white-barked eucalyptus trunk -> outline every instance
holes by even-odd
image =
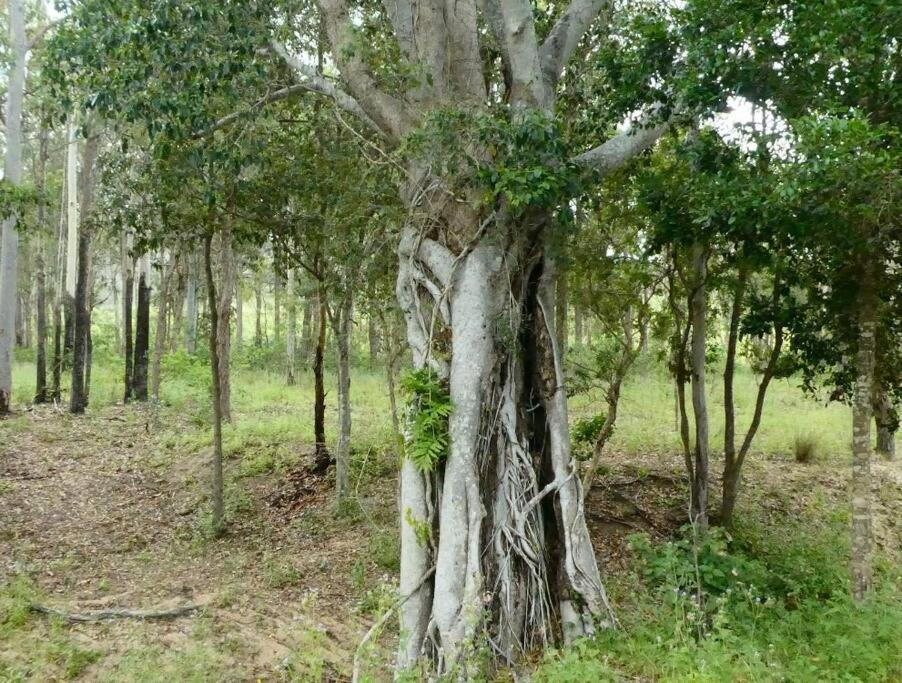
[[[18,217],[15,212],[4,218],[0,235],[0,415],[11,410],[12,394],[12,357],[15,338],[17,286],[18,236]],[[22,112],[24,95],[26,50],[24,22],[24,3],[20,0],[9,0],[9,35],[13,63],[9,66],[6,99],[6,148],[4,166],[4,178],[14,186],[20,185],[22,173]]]

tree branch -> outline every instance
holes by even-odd
[[[655,107],[652,112],[645,116],[639,127],[633,127],[613,137],[602,144],[579,155],[572,159],[575,164],[591,168],[603,175],[607,175],[621,167],[633,158],[654,145],[657,141],[669,129],[670,121],[655,124],[651,124],[654,114],[660,107]]]
[[[332,54],[344,80],[357,102],[384,135],[394,141],[400,140],[413,126],[405,104],[381,90],[377,84],[368,66],[360,56],[349,8],[346,0],[317,0],[321,9],[332,50]]]
[[[610,0],[573,0],[551,30],[539,51],[543,74],[547,82],[552,84],[556,82],[565,66],[575,51],[580,41],[592,24],[611,5]]]
[[[298,88],[318,93],[333,99],[338,106],[359,118],[377,132],[381,132],[380,128],[367,114],[358,102],[352,97],[323,76],[311,65],[305,64],[288,52],[284,45],[272,40],[270,47],[294,72],[299,81]]]

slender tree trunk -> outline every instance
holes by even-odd
[[[36,281],[37,333],[36,368],[36,387],[34,403],[44,403],[48,401],[46,353],[47,324],[46,305],[46,268],[43,239],[42,238],[38,248]]]
[[[368,318],[368,325],[367,329],[368,335],[369,357],[369,363],[371,368],[376,366],[378,362],[378,358],[380,347],[380,334],[376,316],[370,315]]]
[[[274,331],[274,342],[277,346],[281,340],[281,307],[282,281],[277,269],[274,268],[273,272],[274,278],[273,288],[274,304],[274,315],[273,319]]]
[[[74,414],[84,413],[88,402],[88,392],[86,378],[89,359],[88,352],[91,318],[91,247],[92,227],[89,219],[92,199],[93,169],[97,151],[98,139],[96,135],[89,134],[83,146],[82,165],[79,192],[79,226],[76,287],[73,305],[74,313],[73,361],[70,400],[70,412]]]
[[[186,301],[185,333],[185,350],[188,354],[192,354],[196,353],[198,308],[197,277],[197,266],[194,254],[191,254],[188,259],[187,268]]]
[[[263,343],[262,311],[263,307],[263,289],[262,276],[257,274],[254,291],[255,297],[255,330],[254,345],[258,348],[262,347]]]
[[[135,399],[141,401],[148,401],[148,371],[149,349],[150,311],[150,264],[149,253],[141,256],[138,277],[133,372],[133,394]]]
[[[689,378],[686,355],[691,327],[678,303],[676,269],[677,271],[676,254],[671,256],[672,270],[668,278],[668,300],[674,323],[674,329],[671,344],[671,358],[674,387],[676,421],[683,449],[684,463],[690,483],[690,515],[695,506],[695,468],[691,449],[689,424],[685,388]]]
[[[568,347],[568,316],[569,294],[567,278],[563,271],[558,274],[559,279],[556,285],[556,300],[555,304],[556,310],[556,327],[558,335],[557,341],[562,353],[562,356],[566,358]]]
[[[61,380],[63,365],[63,310],[65,270],[66,192],[65,182],[61,194],[61,202],[57,240],[56,278],[53,302],[53,347],[51,399],[55,402],[61,402]]]
[[[877,296],[870,267],[865,266],[859,284],[857,308],[858,326],[858,350],[856,364],[856,384],[853,405],[853,442],[852,447],[853,465],[851,491],[851,558],[852,594],[855,601],[862,601],[872,588],[872,574],[871,557],[872,551],[871,474],[871,461],[872,384],[874,376]]]
[[[334,329],[338,353],[338,439],[335,456],[336,466],[336,494],[339,499],[345,496],[349,491],[350,443],[351,434],[350,375],[350,341],[353,311],[353,299],[349,292],[342,297],[334,322]]]
[[[222,420],[228,422],[232,421],[230,394],[231,311],[233,296],[240,302],[240,289],[237,285],[234,257],[232,248],[231,231],[231,225],[227,222],[219,233],[220,239],[220,263],[221,283],[218,299],[217,321],[218,327],[217,331],[218,353],[220,409]]]
[[[206,237],[204,247],[205,274],[209,305],[210,324],[209,345],[213,394],[213,446],[212,469],[212,525],[214,533],[220,535],[225,531],[222,432],[223,416],[222,412],[223,398],[221,390],[220,353],[221,346],[220,339],[221,328],[217,313],[221,303],[217,298],[212,263],[212,233]],[[222,236],[224,245],[229,237]]]
[[[313,472],[323,473],[328,469],[331,459],[326,443],[325,428],[325,397],[324,374],[324,357],[326,340],[327,308],[325,289],[322,283],[318,283],[317,288],[318,323],[317,342],[314,354],[313,370],[314,374],[314,425],[315,447]]]
[[[707,255],[703,245],[693,245],[691,257],[693,276],[693,290],[690,297],[691,335],[691,343],[692,401],[695,420],[695,434],[694,467],[695,471],[692,520],[702,532],[708,528],[708,475],[709,453],[709,428],[707,408],[705,376],[707,297],[706,291],[707,265]]]
[[[297,298],[295,288],[295,276],[293,268],[289,268],[287,274],[287,284],[286,288],[287,304],[286,356],[287,384],[292,387],[296,383],[295,356],[296,333],[297,323]]]
[[[239,347],[243,344],[243,322],[244,318],[243,311],[243,298],[241,288],[241,278],[239,278],[235,286],[235,313],[236,323],[235,327],[236,331],[235,335],[236,341],[236,346]]]
[[[775,320],[773,343],[761,381],[758,386],[753,417],[738,452],[733,451],[725,460],[723,474],[723,485],[720,523],[727,528],[732,527],[734,514],[740,486],[742,467],[761,422],[766,394],[770,383],[776,372],[783,345],[784,333],[783,324]],[[772,297],[772,309],[776,311],[779,303],[780,291],[782,285],[780,275],[775,273]]]
[[[300,357],[305,370],[309,365],[310,358],[313,321],[313,305],[312,298],[309,294],[305,296],[301,329],[301,342]]]
[[[64,362],[68,363],[73,351],[74,338],[76,281],[77,275],[77,263],[79,228],[79,209],[77,179],[77,170],[78,142],[74,119],[69,121],[66,163],[66,196],[67,206],[66,211],[67,233],[66,266],[65,274],[66,280],[64,307],[65,334],[64,339]]]
[[[738,270],[736,283],[734,284],[728,332],[728,339],[726,351],[725,367],[723,376],[724,396],[724,416],[725,420],[724,435],[724,451],[726,464],[732,464],[735,459],[736,452],[735,445],[735,413],[734,390],[735,363],[738,344],[742,305],[748,278],[748,269],[741,263]]]
[[[165,350],[167,331],[167,317],[170,304],[172,275],[176,267],[176,257],[171,255],[168,263],[164,263],[161,276],[154,348],[151,376],[151,395],[154,401],[159,401],[159,396],[161,380],[161,367],[163,354]]]
[[[9,0],[9,43],[13,62],[8,68],[5,117],[6,129],[5,143],[4,180],[16,186],[21,183],[22,169],[22,112],[25,82],[26,52],[23,0]],[[15,326],[18,259],[18,216],[13,213],[3,220],[0,230],[0,415],[10,412],[12,405],[12,367]]]
[[[574,305],[574,341],[577,346],[581,346],[585,344],[584,333],[584,322],[582,305]]]
[[[133,310],[134,276],[135,261],[131,253],[132,247],[132,236],[130,231],[121,234],[121,244],[123,307],[123,337],[124,359],[124,390],[123,401],[127,403],[134,397],[134,383],[133,370],[134,366],[133,331]]]
[[[879,454],[890,460],[895,459],[895,437],[899,424],[899,417],[887,391],[875,377],[873,397],[873,410],[877,432],[876,449]]]

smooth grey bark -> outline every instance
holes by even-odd
[[[870,267],[866,266],[862,269],[857,302],[858,348],[856,363],[856,381],[853,405],[852,472],[851,495],[851,554],[850,563],[853,599],[860,603],[870,591],[873,583],[873,573],[871,560],[873,542],[871,500],[871,449],[872,385],[874,376],[877,296]]]
[[[689,302],[691,329],[691,344],[690,348],[692,404],[695,422],[694,472],[691,520],[702,532],[708,528],[708,480],[709,458],[709,424],[708,420],[705,371],[707,334],[706,329],[707,305],[706,281],[707,277],[707,253],[703,245],[697,244],[692,247],[690,256],[692,272],[692,289]]]
[[[262,347],[264,334],[263,331],[263,280],[262,273],[257,272],[254,290],[255,302],[255,325],[254,346],[258,348]]]
[[[6,128],[5,140],[4,179],[15,186],[21,184],[22,168],[22,111],[25,85],[26,49],[23,0],[9,0],[9,42],[13,61],[8,70],[5,117]],[[16,316],[17,274],[18,264],[18,217],[14,212],[3,220],[0,230],[0,416],[11,411],[12,395],[12,363]]]
[[[35,286],[36,310],[36,385],[34,403],[45,403],[50,399],[47,382],[47,302],[46,298],[47,280],[47,269],[45,239],[42,233],[38,238],[36,261]],[[48,132],[42,127],[39,137],[39,146],[37,176],[37,188],[40,193],[44,194],[46,183],[46,164],[49,156],[48,145]],[[46,220],[45,205],[43,201],[38,202],[37,213],[39,229],[44,230]]]

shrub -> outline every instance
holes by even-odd
[[[810,463],[815,459],[817,452],[817,444],[814,438],[809,436],[796,435],[794,442],[794,458],[797,463]]]

